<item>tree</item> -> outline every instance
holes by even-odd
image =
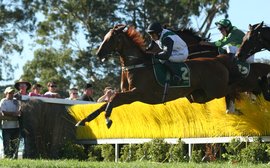
[[[36,32],[37,37],[36,41],[43,49],[52,49],[56,51],[61,50],[62,53],[69,53],[70,59],[64,60],[57,59],[56,63],[63,61],[66,66],[54,70],[54,75],[62,75],[62,71],[66,71],[65,78],[74,81],[65,83],[67,88],[71,84],[82,87],[84,83],[91,80],[94,83],[98,83],[94,86],[103,86],[99,82],[112,85],[118,89],[120,81],[106,81],[113,79],[119,79],[121,69],[117,57],[113,57],[109,62],[102,63],[95,57],[95,53],[99,45],[108,29],[118,23],[132,24],[144,33],[145,28],[149,25],[150,21],[157,21],[168,24],[171,27],[178,28],[184,25],[190,25],[190,16],[195,15],[200,16],[202,11],[209,11],[212,17],[206,17],[206,20],[211,20],[215,14],[219,14],[226,13],[226,6],[229,0],[197,0],[193,1],[187,0],[168,1],[162,0],[141,0],[137,1],[133,0],[129,1],[125,0],[83,0],[79,1],[73,0],[49,1],[43,1],[35,0],[36,5],[32,6],[32,10],[41,13],[45,19],[38,22]],[[48,69],[38,65],[39,55],[35,54],[35,59],[26,65],[24,77],[25,75],[32,79],[46,80],[49,78],[38,78],[37,74],[34,74],[30,77],[30,73],[26,69],[32,68],[36,68],[35,72],[43,72],[40,74],[47,74]],[[224,11],[216,10],[211,10],[213,6],[217,6],[224,3]],[[96,88],[101,92],[104,88]],[[60,52],[54,52],[56,57]],[[211,21],[206,23],[211,25]],[[43,53],[44,56],[48,55]]]
[[[104,74],[110,73],[111,77],[117,78],[121,68],[115,66],[118,61],[112,59],[107,63],[101,64],[95,56],[96,50],[104,35],[108,28],[114,25],[110,20],[120,20],[114,13],[117,7],[117,1],[91,1],[93,0],[77,1],[70,0],[68,1],[43,1],[34,9],[41,12],[45,19],[38,23],[36,32],[37,36],[36,42],[43,48],[52,48],[56,51],[60,49],[64,52],[69,53],[70,60],[66,62],[57,57],[52,59],[64,62],[68,66],[60,68],[62,71],[66,71],[67,77],[66,79],[72,80],[77,82],[67,82],[64,88],[68,88],[72,84],[81,88],[85,85],[86,82],[95,82],[104,80]],[[48,69],[38,65],[39,57],[41,56],[38,51],[35,55],[35,59],[27,64],[24,69],[24,76],[28,76],[31,79],[37,79],[41,81],[41,83],[47,83],[42,80],[47,80],[50,78],[38,78],[37,75],[33,76],[29,76],[30,73],[25,71],[27,69],[37,68],[34,70],[41,73],[39,74],[47,74]],[[54,74],[54,76],[62,76],[59,67]],[[81,43],[82,39],[87,45],[82,46]],[[96,85],[101,92],[104,88],[99,88],[100,85]],[[46,58],[46,54],[44,54],[44,58]],[[51,61],[47,61],[48,64]],[[109,83],[114,84],[115,82]]]
[[[5,80],[9,80],[13,79],[14,66],[11,65],[11,60],[16,58],[16,54],[20,54],[23,49],[22,43],[23,45],[23,40],[18,38],[19,34],[24,32],[29,33],[34,29],[35,19],[34,14],[36,12],[29,8],[32,4],[30,2],[26,1],[23,3],[17,0],[2,0],[0,3],[0,28],[1,26],[0,33],[0,79],[1,81]]]

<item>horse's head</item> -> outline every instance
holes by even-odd
[[[249,30],[243,38],[243,40],[241,46],[240,46],[238,51],[236,54],[237,57],[241,60],[245,60],[250,56],[259,51],[263,48],[263,45],[261,41],[262,39],[261,31],[263,26],[263,21],[262,23],[254,25],[249,25]]]
[[[98,53],[96,53],[100,60],[107,59],[109,55],[113,53],[114,52],[119,52],[119,51],[121,47],[121,39],[123,35],[124,30],[126,27],[126,25],[117,25],[107,33],[104,37],[103,41],[100,46],[97,52]]]
[[[102,43],[99,48],[97,52],[97,56],[102,60],[107,59],[109,54],[113,54],[115,51],[120,57],[120,62],[122,66],[133,65],[143,61],[146,59],[145,48],[145,42],[140,33],[132,26],[121,25],[117,25],[106,34]]]

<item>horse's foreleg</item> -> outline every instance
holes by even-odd
[[[117,107],[124,104],[129,104],[137,100],[141,97],[138,91],[137,93],[135,88],[130,91],[121,93],[118,93],[115,95],[114,96],[109,103],[105,104],[106,107],[105,112],[106,124],[108,128],[110,128],[112,124],[112,120],[110,118],[112,111],[114,107]]]
[[[107,105],[108,104],[105,104],[100,107],[100,108],[93,112],[85,118],[77,123],[75,126],[85,126],[85,122],[89,122],[96,118],[102,111],[104,111]]]
[[[112,124],[112,120],[110,118],[113,106],[111,102],[107,103],[107,105],[105,111],[106,124],[108,128],[110,128]]]

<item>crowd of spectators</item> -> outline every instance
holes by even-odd
[[[82,91],[81,97],[79,94],[80,89],[73,87],[68,90],[70,96],[68,97],[61,96],[58,92],[58,86],[56,82],[52,81],[47,83],[47,90],[43,95],[42,90],[44,91],[44,86],[38,83],[31,85],[31,83],[25,80],[21,79],[15,83],[13,87],[11,86],[7,87],[4,92],[4,98],[0,102],[0,116],[2,116],[1,122],[2,128],[2,132],[4,152],[4,158],[18,159],[18,152],[20,139],[20,135],[21,131],[20,132],[21,101],[23,96],[31,96],[53,98],[61,98],[69,100],[94,101],[93,96],[92,98],[94,92],[93,87],[91,83],[86,83]],[[104,94],[99,98],[97,102],[107,102],[111,101],[111,99],[115,92],[111,87],[106,87],[104,90]],[[11,117],[11,119],[6,119],[2,117]]]

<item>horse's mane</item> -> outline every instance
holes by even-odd
[[[204,39],[198,34],[200,33],[196,31],[192,28],[181,28],[176,30],[168,28],[170,30],[174,32],[179,35],[184,34],[189,34],[189,35],[194,37],[195,38],[199,41],[201,41]]]
[[[144,41],[142,34],[137,31],[136,30],[133,26],[129,26],[126,32],[127,36],[139,47],[144,51],[146,47],[145,46],[145,39]]]
[[[263,24],[262,28],[266,29],[270,29],[270,28],[267,24]],[[254,29],[255,28],[260,24],[262,23],[258,23],[250,26]]]

